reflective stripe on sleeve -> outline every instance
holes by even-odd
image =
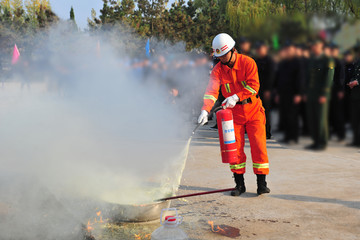
[[[253,168],[259,169],[260,168],[269,168],[269,163],[260,164],[258,163],[253,163]]]
[[[230,165],[230,169],[232,169],[236,170],[241,169],[246,167],[246,162],[242,163],[233,165]]]
[[[247,85],[245,81],[243,81],[241,82],[244,88],[253,94],[253,95],[257,93],[254,89]]]
[[[214,101],[215,103],[217,100],[214,96],[210,95],[204,95],[204,99],[209,99]]]
[[[225,84],[225,86],[227,93],[231,93],[230,85],[229,84]]]

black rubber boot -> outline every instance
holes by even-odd
[[[260,195],[266,193],[270,193],[270,190],[267,186],[266,179],[266,175],[257,174],[257,186],[258,186],[257,190],[257,194]]]
[[[236,185],[235,190],[231,191],[231,196],[238,196],[245,192],[246,190],[246,188],[244,182],[244,178],[243,174],[238,174],[234,173],[234,178]]]

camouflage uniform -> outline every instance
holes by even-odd
[[[307,106],[308,122],[309,128],[313,143],[309,148],[314,149],[322,149],[326,148],[328,140],[328,121],[329,105],[331,93],[331,88],[333,81],[334,74],[335,64],[334,60],[325,56],[326,55],[322,55],[318,57],[314,57],[309,60],[308,69],[307,74],[308,72],[307,101]],[[328,100],[323,104],[319,103],[319,98],[323,96]]]

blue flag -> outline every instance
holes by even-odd
[[[148,38],[145,48],[146,52],[145,53],[148,58],[150,58],[150,42]]]

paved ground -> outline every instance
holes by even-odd
[[[331,142],[328,150],[324,152],[311,152],[303,150],[303,145],[311,141],[305,138],[296,146],[282,146],[274,140],[268,140],[267,144],[270,163],[271,172],[268,178],[268,185],[271,189],[270,195],[256,196],[256,178],[252,171],[249,142],[246,142],[246,153],[248,157],[247,170],[245,177],[247,192],[239,197],[234,197],[223,193],[189,198],[172,202],[172,207],[178,208],[184,218],[183,227],[192,239],[230,239],[211,232],[207,221],[212,220],[218,225],[228,225],[240,229],[240,236],[236,239],[360,239],[360,233],[360,179],[359,174],[360,150],[353,148],[345,148],[343,143]],[[204,125],[196,134],[191,145],[190,153],[183,176],[181,187],[178,194],[183,194],[232,187],[234,186],[230,171],[227,165],[221,163],[217,135],[215,131]]]
[[[171,206],[177,208],[185,220],[181,226],[192,240],[198,240],[202,239],[213,240],[232,239],[229,237],[220,235],[212,232],[208,221],[214,221],[214,225],[226,225],[239,230],[240,236],[232,237],[235,239],[360,239],[360,184],[359,169],[360,153],[359,149],[344,147],[345,143],[330,142],[330,148],[323,152],[311,152],[303,150],[303,146],[311,142],[308,138],[302,138],[299,145],[293,146],[281,146],[275,139],[282,137],[277,134],[273,140],[267,142],[271,170],[268,180],[268,184],[271,189],[271,193],[263,196],[256,196],[256,178],[252,171],[249,142],[246,142],[246,153],[248,157],[248,170],[245,175],[247,192],[239,197],[233,197],[226,193],[221,193],[194,197],[172,201]],[[221,163],[217,135],[215,130],[210,129],[211,124],[204,126],[199,129],[193,139],[178,195],[183,194],[233,187],[234,183],[228,166]],[[150,233],[161,225],[157,222],[140,224],[108,225],[100,231],[93,230],[93,235],[98,239],[150,239]],[[227,231],[229,236],[237,231]]]

